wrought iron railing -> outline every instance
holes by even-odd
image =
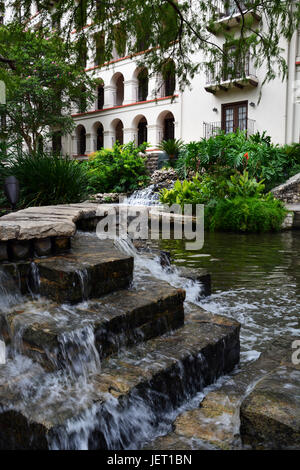
[[[210,137],[215,136],[221,133],[224,128],[224,127],[221,122],[203,122],[203,135],[206,139]],[[255,130],[255,120],[249,119],[245,119],[242,125],[240,130],[245,130],[247,133],[247,135],[253,135]]]
[[[215,0],[215,7],[217,12],[221,18],[224,17],[232,16],[232,15],[240,13],[240,11],[238,7],[234,1],[229,1],[225,2],[224,0]],[[243,2],[239,2],[240,8],[244,11],[248,9]]]
[[[236,79],[240,79],[244,77],[252,76],[256,76],[255,68],[251,62],[249,53],[241,59],[236,59],[233,57],[227,60],[217,62],[213,68],[206,68],[206,84],[220,83]]]

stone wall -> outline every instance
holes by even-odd
[[[155,172],[157,170],[158,166],[159,153],[150,153],[148,156],[147,162],[146,165],[149,172],[151,174]]]
[[[272,189],[272,193],[273,193],[275,197],[281,200],[286,203],[300,203],[300,172],[289,179],[284,183]]]

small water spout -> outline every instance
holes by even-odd
[[[76,274],[78,277],[80,285],[82,295],[82,299],[83,301],[88,299],[89,285],[89,277],[87,269],[79,269],[81,270],[76,270]]]
[[[20,302],[21,298],[19,287],[15,283],[12,277],[4,271],[0,270],[0,311],[5,312],[16,303]]]
[[[28,289],[32,297],[38,296],[39,295],[40,287],[40,276],[39,269],[37,264],[33,262],[31,262],[30,267],[30,272],[28,282],[27,280]]]

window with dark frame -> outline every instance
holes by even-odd
[[[244,131],[248,129],[248,101],[244,101],[242,102],[238,102],[226,104],[222,104],[222,130],[226,133],[236,132],[238,129]]]

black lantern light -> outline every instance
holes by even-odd
[[[8,200],[12,207],[12,210],[15,210],[16,204],[18,203],[19,199],[20,188],[19,187],[19,182],[16,177],[12,176],[10,176],[5,179],[4,184],[4,192]]]

